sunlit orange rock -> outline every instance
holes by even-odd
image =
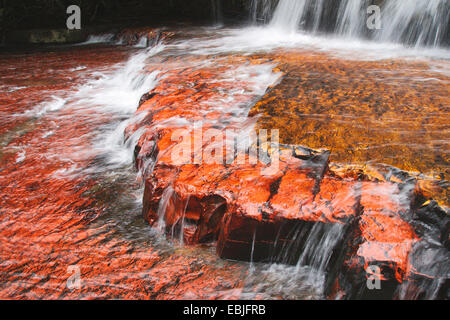
[[[183,128],[193,134],[192,124],[200,120],[203,124],[203,133],[211,128],[220,133],[242,126],[227,110],[233,106],[225,102],[221,109],[212,108],[208,101],[221,99],[221,92],[230,86],[230,82],[217,80],[225,70],[220,64],[216,68],[189,66],[164,74],[157,87],[142,98],[138,111],[144,114],[142,121],[127,128],[126,133],[128,137],[142,128],[146,128],[136,147],[135,157],[137,166],[143,173],[145,188],[143,214],[147,221],[170,235],[191,243],[216,241],[217,252],[220,257],[234,260],[267,261],[310,265],[327,274],[325,292],[332,297],[398,297],[403,287],[418,276],[420,267],[412,257],[423,255],[424,250],[419,249],[424,240],[417,234],[414,215],[420,202],[426,198],[428,188],[415,176],[386,165],[329,163],[330,151],[314,150],[296,145],[280,145],[278,170],[268,176],[262,173],[272,164],[250,155],[232,154],[231,161],[243,156],[244,163],[237,162],[214,164],[193,161],[198,154],[210,149],[214,142],[210,139],[197,146],[192,136],[188,140],[193,154],[187,163],[175,164],[172,152],[182,141],[172,138],[175,131]],[[379,267],[383,289],[377,293],[367,289],[368,269],[371,265]],[[249,116],[253,117],[265,112],[266,105],[275,101],[278,95],[292,96],[275,88],[263,100],[256,104]],[[318,99],[331,108],[333,103],[352,99],[340,91],[335,94],[326,94]],[[233,102],[250,106],[253,96],[243,94]],[[269,122],[273,127],[290,128],[285,122],[276,122],[281,118],[271,117]],[[291,90],[297,98],[305,99],[309,96],[299,88]],[[242,58],[232,57],[226,63],[243,63]],[[303,124],[312,133],[315,123]],[[339,142],[338,151],[343,155],[341,140],[329,140]],[[260,61],[260,58],[249,58],[245,63]],[[341,132],[337,137],[348,136],[349,132]],[[244,88],[248,85],[243,81],[237,85]],[[224,147],[222,157],[227,158],[227,151]],[[315,82],[307,84],[318,90]],[[363,106],[359,112],[366,112],[367,107]],[[260,145],[262,149],[269,153],[265,145]],[[306,112],[317,112],[314,108]]]
[[[390,60],[368,61],[356,59],[341,59],[328,54],[295,49],[279,50],[270,55],[278,62],[277,68],[286,75],[281,81],[254,105],[250,113],[259,115],[258,124],[260,128],[280,128],[280,143],[305,145],[311,148],[327,148],[332,150],[331,160],[335,162],[361,164],[385,163],[409,172],[432,173],[442,176],[442,180],[449,180],[448,154],[450,138],[448,128],[450,83],[447,74],[431,70],[427,64],[420,61]],[[440,198],[442,205],[448,206],[448,191]]]

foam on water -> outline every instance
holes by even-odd
[[[412,48],[408,48],[399,43],[385,42],[376,42],[357,38],[349,39],[343,36],[327,35],[316,35],[299,31],[295,32],[287,33],[281,29],[267,27],[252,27],[241,29],[224,29],[217,31],[221,36],[207,41],[200,39],[193,39],[189,41],[183,41],[178,44],[179,48],[183,46],[187,49],[192,48],[191,53],[201,55],[227,53],[237,52],[243,54],[249,54],[259,52],[267,52],[278,49],[300,49],[320,51],[340,58],[354,60],[374,60],[403,58],[408,59],[434,60],[435,59],[450,60],[450,50],[438,47],[426,48],[416,47]]]
[[[67,100],[61,97],[57,96],[51,96],[48,100],[21,114],[17,114],[16,116],[35,117],[39,117],[43,116],[48,113],[51,112],[57,111],[63,108],[67,101]]]
[[[160,52],[164,47],[160,45],[135,55],[124,65],[117,68],[112,74],[104,73],[97,73],[96,75],[99,79],[90,81],[85,85],[82,86],[74,96],[73,101],[73,106],[77,108],[83,108],[87,105],[91,108],[122,114],[132,114],[136,109],[140,97],[154,86],[157,73],[145,73],[145,61],[150,57]]]
[[[65,169],[55,172],[55,176],[62,176],[93,173],[110,170],[131,164],[133,160],[133,149],[141,131],[136,132],[125,144],[124,139],[124,129],[131,123],[140,119],[138,115],[134,115],[140,99],[142,95],[152,89],[155,85],[158,72],[145,72],[145,65],[148,58],[160,52],[164,48],[161,44],[152,48],[141,51],[131,56],[128,61],[117,65],[108,70],[85,71],[80,68],[74,68],[86,73],[87,82],[76,87],[71,91],[64,91],[57,95],[53,95],[46,101],[23,113],[14,115],[15,117],[40,118],[45,116],[56,119],[68,117],[89,123],[89,116],[110,117],[111,121],[100,129],[91,133],[93,143],[90,149],[74,147],[73,154],[54,155],[75,162],[69,171]],[[100,155],[105,162],[100,165],[86,168],[77,166],[77,159],[89,159]],[[42,140],[52,135],[52,131],[42,134]],[[23,161],[20,156],[18,160]]]
[[[115,66],[107,70],[84,70],[83,66],[71,69],[86,73],[87,82],[75,88],[73,92],[65,91],[58,95],[53,95],[48,100],[25,112],[15,116],[40,118],[44,116],[55,117],[79,117],[85,121],[90,121],[86,114],[108,115],[112,120],[92,135],[93,146],[89,150],[74,148],[74,155],[58,155],[66,158],[85,159],[99,156],[103,159],[100,165],[86,168],[74,166],[69,170],[64,170],[55,174],[60,175],[72,175],[103,172],[132,164],[133,158],[133,150],[143,130],[137,131],[125,141],[124,130],[130,124],[140,121],[146,114],[135,114],[141,96],[154,88],[158,81],[160,71],[147,72],[146,67],[151,57],[160,54],[172,54],[175,49],[180,55],[187,53],[191,54],[196,50],[194,44],[196,40],[186,40],[173,45],[158,45],[133,54],[127,62]],[[250,87],[245,89],[239,88],[230,89],[223,96],[224,101],[210,101],[206,103],[212,108],[221,109],[226,101],[236,105],[235,118],[241,121],[246,121],[246,109],[238,104],[232,102],[239,94],[263,95],[268,87],[278,81],[279,75],[272,72],[274,65],[244,65],[231,68],[223,74],[221,81],[232,83],[237,80],[247,81]],[[168,126],[184,124],[182,118],[174,118],[162,123],[158,123],[157,126]],[[203,47],[210,46],[212,40],[201,40]],[[169,71],[171,67],[169,66],[161,71]],[[213,63],[206,58],[205,64]],[[47,132],[43,138],[48,137]]]

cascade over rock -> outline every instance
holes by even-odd
[[[450,1],[444,0],[432,0],[428,1],[418,0],[337,0],[279,0],[275,10],[271,12],[273,1],[269,5],[264,1],[255,1],[260,5],[253,4],[253,16],[261,16],[266,22],[268,16],[273,16],[268,26],[290,32],[303,31],[314,33],[320,33],[324,32],[334,34],[341,37],[358,38],[369,38],[379,42],[392,42],[418,46],[444,46],[449,45],[449,22]],[[366,24],[370,15],[367,11],[370,5],[376,5],[380,7],[381,29],[369,29]],[[263,6],[263,11],[259,8]]]
[[[174,163],[172,153],[183,142],[173,138],[178,129],[192,130],[192,124],[201,120],[204,134],[210,129],[222,134],[229,130],[239,130],[254,123],[253,117],[245,117],[257,95],[252,90],[252,78],[236,80],[231,87],[226,78],[232,65],[246,65],[250,68],[270,62],[263,58],[234,56],[219,59],[214,65],[200,63],[201,57],[188,60],[174,57],[161,59],[161,64],[173,66],[159,77],[159,85],[142,97],[138,111],[141,120],[129,126],[125,132],[126,138],[142,132],[135,149],[136,166],[142,172],[145,185],[143,215],[148,222],[174,238],[189,244],[211,242],[215,241],[219,257],[236,260],[278,262],[310,266],[326,274],[325,293],[336,298],[374,297],[411,297],[411,292],[417,297],[423,297],[421,290],[436,297],[445,297],[445,285],[448,280],[448,252],[442,253],[448,245],[448,213],[432,201],[425,202],[426,192],[416,178],[398,170],[393,170],[384,173],[375,169],[361,174],[357,168],[329,163],[330,152],[326,150],[314,150],[298,145],[279,145],[279,168],[267,176],[261,173],[273,166],[273,144],[265,149],[268,161],[263,161],[251,153],[232,153],[232,160],[245,159],[244,164],[233,161],[222,164],[194,163]],[[382,282],[382,290],[372,291],[367,289],[368,268],[376,266],[380,271],[379,277]],[[204,140],[200,146],[192,143],[194,153],[214,149],[216,140]],[[421,258],[428,255],[440,256],[442,260],[435,269]],[[434,240],[442,245],[436,245],[423,230],[423,222],[436,231]],[[244,89],[226,101],[223,93],[237,86]],[[435,212],[436,220],[426,221],[424,212]],[[209,101],[220,101],[224,104],[219,108],[212,108]],[[410,289],[422,285],[422,290]]]

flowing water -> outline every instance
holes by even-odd
[[[437,46],[448,42],[449,30],[449,19],[450,3],[446,0],[432,0],[428,1],[416,0],[399,1],[395,0],[385,1],[378,6],[380,25],[375,28],[368,28],[373,20],[367,19],[375,13],[371,6],[381,2],[366,0],[343,0],[339,1],[329,0],[280,0],[270,23],[272,27],[282,29],[289,32],[294,32],[300,30],[316,33],[320,31],[326,31],[342,37],[359,38],[371,38],[379,42],[386,42],[405,43],[415,46]]]
[[[213,245],[183,245],[182,239],[166,239],[159,230],[151,228],[142,217],[142,173],[136,172],[133,163],[133,150],[142,132],[138,130],[125,141],[124,128],[143,119],[135,113],[142,95],[150,91],[177,69],[224,70],[220,75],[205,71],[204,76],[226,85],[220,88],[220,100],[207,102],[208,107],[223,110],[223,106],[234,106],[229,111],[230,119],[244,123],[248,112],[258,114],[254,126],[280,129],[282,142],[332,149],[332,160],[340,163],[387,164],[434,179],[445,185],[449,175],[449,120],[450,53],[444,45],[443,25],[448,1],[406,1],[401,9],[397,1],[389,1],[384,8],[388,23],[370,36],[374,41],[365,41],[360,13],[365,1],[340,1],[332,6],[325,0],[281,0],[274,12],[270,1],[255,3],[255,11],[263,13],[264,21],[274,15],[268,26],[241,29],[193,28],[172,29],[176,37],[147,48],[143,42],[134,47],[120,45],[111,35],[93,37],[82,45],[0,54],[0,187],[0,298],[123,298],[172,299],[176,298],[311,299],[323,298],[324,273],[331,249],[343,234],[339,227],[328,230],[312,230],[298,262],[293,265],[236,262],[218,259]],[[67,284],[74,267],[80,271],[81,286],[74,288]],[[336,22],[331,28],[325,18],[330,7],[335,8]],[[160,216],[164,216],[170,189],[166,189],[167,195],[160,203]],[[446,205],[448,199],[447,190],[434,196]],[[220,24],[220,11],[215,11],[216,22]],[[400,43],[413,44],[416,48],[406,48]],[[331,36],[321,32],[332,28]],[[187,74],[186,85],[192,80]],[[253,19],[261,21],[255,12]]]
[[[108,41],[108,36],[90,40],[85,46],[50,49],[22,54],[10,53],[1,57],[1,69],[9,71],[2,77],[1,186],[1,296],[5,298],[142,298],[162,299],[185,298],[271,298],[284,297],[284,293],[266,287],[259,289],[261,277],[246,276],[250,266],[244,263],[224,261],[217,258],[214,248],[209,246],[184,246],[176,241],[167,241],[158,230],[150,228],[142,217],[142,183],[133,166],[133,149],[140,132],[124,142],[124,128],[140,118],[134,116],[141,95],[154,87],[157,82],[158,71],[145,72],[145,66],[154,62],[158,67],[161,58],[184,54],[185,46],[192,43],[183,41],[172,47],[161,45],[148,49],[136,49],[114,45],[96,45],[91,43]],[[67,284],[74,268],[80,268],[81,288],[72,288]],[[263,94],[270,81],[260,79],[253,90]],[[301,298],[306,294],[300,290],[290,290],[295,297]],[[256,270],[272,278],[271,273],[262,266]],[[263,66],[262,73],[270,75],[271,69]],[[230,76],[247,77],[232,70]],[[206,30],[191,30],[195,35]]]

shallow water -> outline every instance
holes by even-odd
[[[140,298],[163,299],[190,298],[194,299],[267,298],[309,299],[322,297],[322,273],[307,267],[234,262],[218,259],[213,246],[184,246],[176,240],[168,240],[145,222],[142,216],[142,180],[133,165],[133,151],[139,132],[124,142],[124,129],[140,118],[135,113],[140,98],[174,69],[190,66],[227,69],[222,76],[229,84],[221,94],[222,101],[209,101],[209,108],[238,104],[241,95],[251,96],[249,108],[258,101],[254,109],[260,126],[280,129],[285,142],[332,149],[335,161],[388,163],[409,171],[416,171],[448,178],[448,117],[449,51],[438,49],[421,51],[419,56],[414,50],[388,45],[328,43],[321,38],[295,34],[286,38],[265,28],[245,29],[183,29],[183,36],[149,49],[92,43],[111,39],[99,37],[82,46],[57,48],[20,54],[14,53],[0,55],[0,84],[0,238],[2,245],[0,256],[0,298]],[[370,105],[360,110],[367,98],[381,95],[389,91],[387,114],[380,116]],[[68,288],[69,266],[80,268],[81,288]],[[355,143],[348,137],[354,137],[359,142],[370,136],[370,143],[351,151]],[[365,135],[355,131],[368,126],[375,128]],[[245,121],[245,115],[234,112],[229,116]],[[354,83],[356,91],[368,94],[347,94]],[[251,84],[244,88],[235,85],[244,81]],[[333,127],[348,128],[342,135]],[[393,144],[390,133],[401,137]],[[360,61],[361,52],[373,52]],[[318,101],[323,101],[329,108],[317,107]],[[411,110],[411,116],[405,117],[404,108]],[[403,132],[391,133],[392,127]],[[325,89],[317,88],[319,84],[326,84]],[[381,62],[376,50],[383,54]]]

